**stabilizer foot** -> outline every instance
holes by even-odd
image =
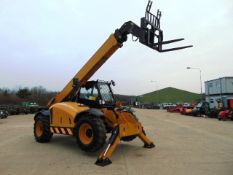
[[[101,166],[103,167],[112,163],[110,159],[106,158],[107,159],[97,159],[97,161],[95,163],[96,165]]]
[[[150,144],[146,144],[145,142],[144,147],[145,148],[150,148],[148,149],[155,147],[154,143],[153,142]]]

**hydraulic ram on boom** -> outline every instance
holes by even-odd
[[[80,148],[85,151],[93,152],[105,147],[96,162],[97,165],[104,166],[111,163],[110,158],[120,141],[131,141],[137,137],[141,138],[145,148],[153,148],[154,146],[153,142],[147,137],[142,125],[130,109],[117,106],[111,87],[112,82],[98,81],[88,81],[97,70],[120,48],[127,39],[127,35],[130,34],[138,38],[139,42],[146,46],[159,52],[165,52],[183,49],[193,46],[186,46],[167,49],[162,48],[163,45],[183,40],[184,39],[178,39],[166,41],[163,41],[163,32],[160,28],[160,23],[161,13],[158,9],[157,15],[153,15],[150,11],[153,2],[149,0],[146,9],[145,16],[141,20],[141,25],[139,26],[131,21],[125,23],[111,35],[65,87],[65,88],[48,103],[48,110],[41,111],[35,115],[34,134],[36,141],[41,142],[49,142],[53,134],[58,134],[71,135],[75,137]],[[111,132],[112,134],[105,146],[106,134]]]

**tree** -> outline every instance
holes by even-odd
[[[19,98],[24,99],[28,99],[29,96],[31,96],[31,93],[29,89],[27,88],[22,88],[24,89],[19,89],[17,93],[16,94]]]
[[[3,92],[4,97],[5,96],[8,96],[9,94],[9,90],[7,89],[6,88]]]

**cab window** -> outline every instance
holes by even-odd
[[[94,101],[98,100],[98,89],[97,91],[96,87],[88,88],[84,87],[83,86],[80,90],[79,98],[82,99],[90,100]]]

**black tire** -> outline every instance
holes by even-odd
[[[50,121],[49,116],[45,116],[41,114],[40,114],[35,118],[34,129],[34,136],[36,141],[41,143],[45,143],[50,141],[53,135],[54,134],[50,132]],[[41,133],[38,132],[39,129]],[[37,128],[40,127],[40,129]]]
[[[10,115],[8,114],[10,113],[6,112],[6,117],[4,118],[6,118]]]
[[[76,124],[76,126],[74,130],[75,135],[78,144],[81,149],[87,152],[94,152],[99,150],[104,146],[106,139],[106,131],[105,127],[104,122],[101,118],[91,115],[82,115],[84,116],[80,116]],[[88,126],[89,128],[84,131],[82,128],[84,127],[84,125]],[[87,141],[83,139],[83,135],[84,133],[84,138],[87,138]]]

